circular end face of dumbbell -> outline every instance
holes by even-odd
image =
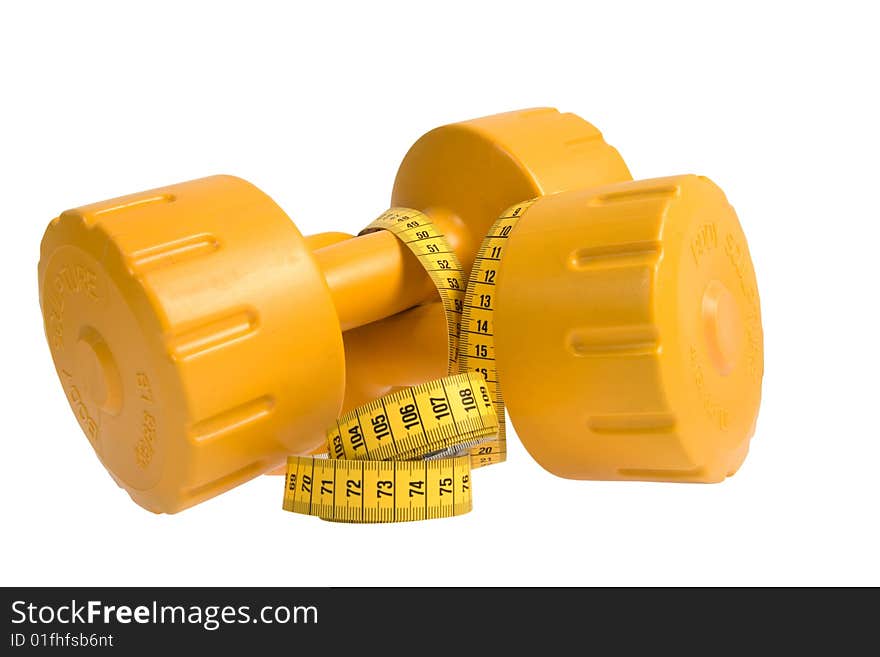
[[[763,336],[756,278],[743,231],[723,192],[705,177],[685,176],[614,185],[542,198],[525,213],[511,235],[498,273],[495,336],[502,391],[511,419],[522,442],[541,466],[566,478],[716,482],[736,472],[746,455],[758,412],[763,371]]]
[[[67,211],[51,222],[42,241],[38,285],[45,329],[55,366],[72,410],[103,464],[138,504],[155,512],[175,512],[221,493],[279,464],[288,454],[309,451],[323,439],[323,431],[341,407],[344,378],[343,349],[338,321],[325,281],[295,226],[271,199],[249,183],[234,177],[214,176]]]
[[[416,208],[427,212],[447,235],[466,269],[470,268],[480,241],[503,210],[513,204],[536,196],[630,180],[630,173],[617,150],[605,142],[599,130],[578,116],[548,108],[537,108],[500,114],[439,127],[422,136],[409,150],[398,171],[392,197],[392,205]]]

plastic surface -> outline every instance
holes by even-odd
[[[497,362],[508,412],[522,442],[539,463],[553,474],[576,479],[620,479],[716,482],[734,473],[745,458],[760,404],[763,369],[763,339],[758,291],[746,241],[735,213],[721,190],[705,177],[685,176],[619,184],[542,198],[527,211],[511,235],[498,276],[495,333]],[[553,386],[535,386],[534,381],[554,381]]]
[[[40,296],[51,353],[73,411],[104,465],[137,503],[153,511],[174,512],[218,494],[281,463],[288,454],[307,452],[322,442],[324,428],[339,413],[343,397],[344,369],[341,333],[327,285],[298,230],[272,200],[247,182],[219,175],[67,211],[51,223],[43,239],[39,269]]]

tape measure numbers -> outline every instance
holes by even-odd
[[[327,438],[331,457],[338,459],[403,460],[454,455],[489,436],[497,434],[498,421],[487,385],[477,373],[464,373],[393,392],[345,414],[329,429]]]
[[[493,225],[480,246],[466,287],[462,267],[445,237],[423,212],[396,207],[384,213],[360,233],[387,230],[396,235],[416,256],[438,289],[447,324],[449,377],[398,390],[344,414],[327,432],[329,457],[289,457],[283,509],[341,522],[392,522],[447,517],[471,511],[470,470],[506,460],[504,411],[494,354],[494,286],[506,242],[516,222],[534,201],[527,201],[509,208]]]
[[[508,238],[519,218],[535,201],[530,200],[509,208],[492,226],[480,245],[472,269],[464,300],[459,341],[459,371],[475,371],[482,374],[494,402],[499,425],[498,436],[474,448],[471,454],[473,467],[481,467],[506,460],[506,436],[504,407],[495,360],[494,327],[495,289],[498,270]]]
[[[448,374],[454,374],[459,371],[458,365],[460,325],[465,295],[464,271],[455,253],[444,236],[424,213],[415,210],[403,208],[392,208],[384,213],[365,228],[360,234],[384,230],[391,232],[403,242],[416,257],[430,277],[439,293],[447,324],[448,348]]]
[[[469,455],[459,457],[424,461],[360,461],[307,457],[290,457],[287,471],[284,509],[303,514],[315,515],[327,520],[346,522],[393,522],[422,520],[460,515],[471,510],[470,471]]]
[[[497,434],[498,424],[493,402],[481,375],[472,371],[393,392],[345,414],[327,431],[329,457],[289,457],[283,508],[289,511],[318,516],[324,519],[351,522],[391,522],[446,517],[467,512],[471,509],[470,458],[466,450],[486,437]]]

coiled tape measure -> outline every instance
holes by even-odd
[[[510,207],[493,225],[481,244],[465,287],[463,269],[445,237],[424,213],[406,208],[390,208],[360,233],[388,230],[412,251],[433,281],[439,293],[447,324],[449,377],[416,386],[400,389],[346,413],[327,429],[328,455],[288,457],[283,509],[340,522],[396,522],[448,517],[467,513],[472,507],[470,470],[506,460],[505,416],[495,363],[493,303],[497,273],[507,240],[517,221],[535,201],[531,200]]]

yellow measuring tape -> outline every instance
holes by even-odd
[[[388,229],[415,254],[436,286],[445,311],[448,340],[448,377],[423,384],[398,390],[344,414],[327,432],[328,457],[292,457],[288,458],[283,509],[341,522],[395,522],[455,516],[470,511],[472,505],[470,479],[472,469],[506,460],[503,399],[500,392],[494,350],[494,287],[507,240],[517,221],[534,201],[526,201],[510,208],[493,225],[480,246],[466,287],[460,262],[444,236],[423,212],[396,207],[379,216],[362,233]]]
[[[492,401],[480,374],[466,373],[393,392],[345,414],[328,431],[329,458],[291,457],[288,462],[284,508],[291,511],[319,516],[329,520],[353,522],[388,522],[446,517],[467,512],[471,507],[470,476],[470,456],[457,454],[486,437],[496,434],[498,425]]]
[[[495,291],[497,274],[508,238],[518,220],[535,201],[530,200],[511,207],[497,219],[480,245],[473,265],[464,300],[459,337],[459,371],[475,371],[481,374],[493,399],[499,424],[498,436],[477,446],[471,453],[473,467],[488,465],[506,460],[506,438],[504,406],[495,363],[494,326]]]

